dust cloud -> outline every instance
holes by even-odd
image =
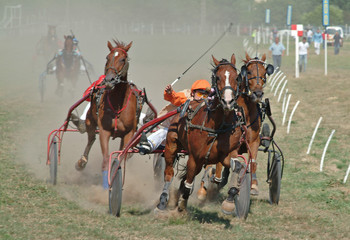
[[[140,88],[145,88],[149,98],[158,111],[167,103],[163,100],[163,89],[180,75],[218,39],[224,28],[216,33],[210,32],[204,34],[184,33],[182,29],[172,32],[171,23],[179,19],[179,15],[192,17],[188,19],[181,17],[181,23],[191,22],[193,18],[198,19],[200,14],[200,6],[196,7],[195,16],[182,8],[177,11],[174,1],[161,1],[160,10],[164,10],[161,16],[147,5],[146,11],[140,11],[140,7],[136,8],[135,0],[125,4],[119,1],[15,1],[22,4],[22,26],[15,32],[1,32],[1,63],[0,98],[2,102],[11,103],[16,111],[26,108],[33,109],[30,116],[18,116],[26,120],[22,131],[16,135],[18,156],[14,161],[25,165],[36,178],[46,182],[49,178],[49,168],[46,164],[47,140],[49,133],[63,124],[69,109],[81,96],[90,83],[86,74],[81,74],[74,94],[64,93],[63,99],[55,96],[56,80],[55,75],[48,75],[45,84],[46,89],[44,103],[40,102],[38,87],[39,76],[46,68],[48,60],[36,54],[35,47],[42,36],[47,36],[47,25],[57,25],[57,36],[63,41],[63,36],[71,34],[71,29],[79,41],[79,46],[82,54],[93,66],[96,73],[90,73],[91,81],[97,80],[98,76],[104,73],[105,58],[108,53],[107,42],[117,39],[126,43],[134,42],[129,51],[130,63],[128,79],[132,81]],[[101,169],[102,157],[98,137],[90,153],[89,160],[85,170],[79,172],[74,169],[75,162],[81,157],[87,141],[87,135],[67,132],[64,136],[62,145],[61,162],[58,168],[58,182],[56,188],[66,198],[77,202],[85,208],[106,212],[108,204],[108,193],[101,188],[102,178]],[[135,154],[126,163],[126,180],[123,193],[123,202],[136,203],[152,207],[158,199],[161,188],[156,189],[153,174],[152,156],[142,156]],[[234,52],[238,61],[243,58],[242,47],[235,44],[233,35],[229,34],[186,73],[174,87],[176,92],[189,87],[196,79],[206,79],[210,81],[211,73],[211,54],[219,59],[224,58],[229,59]],[[119,140],[110,141],[110,151],[119,150]],[[6,5],[12,5],[14,1],[2,1],[0,11]],[[77,114],[81,114],[85,106],[84,102],[77,110]],[[170,14],[166,14],[169,8],[169,3],[174,11]],[[153,34],[147,27],[154,23]],[[160,30],[160,26],[166,26],[165,32]],[[65,87],[69,89],[70,83],[65,81]],[[226,26],[230,21],[225,21],[222,26]]]

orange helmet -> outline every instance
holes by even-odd
[[[201,79],[202,80],[198,80],[193,83],[191,88],[191,92],[196,91],[194,90],[199,90],[199,89],[208,91],[209,92],[210,92],[211,86],[209,82],[207,80]]]

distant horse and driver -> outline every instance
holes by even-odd
[[[61,48],[60,42],[57,37],[55,27],[49,26],[48,36],[41,39],[37,45],[37,52],[43,54],[47,60],[46,69],[39,75],[39,89],[41,101],[44,101],[44,97],[46,89],[47,76],[55,74],[57,81],[55,93],[58,97],[63,97],[64,91],[69,92],[72,98],[74,96],[79,76],[86,73],[90,82],[89,72],[94,75],[93,65],[82,56],[78,46],[78,41],[74,35],[75,34],[68,35],[64,35],[64,39],[63,48]],[[68,82],[68,86],[65,90],[65,86]]]
[[[219,190],[229,183],[227,198],[223,202],[221,208],[223,212],[245,219],[249,213],[251,188],[253,194],[257,194],[256,162],[258,150],[262,146],[264,152],[268,152],[268,179],[271,203],[278,204],[284,159],[283,154],[273,139],[275,128],[268,99],[263,100],[263,89],[269,76],[274,72],[273,66],[265,62],[266,58],[265,54],[260,58],[252,58],[246,53],[243,66],[238,70],[236,66],[236,58],[233,53],[229,62],[226,58],[219,61],[212,55],[213,66],[211,80],[211,92],[204,99],[188,101],[172,111],[159,117],[154,107],[148,100],[145,89],[140,89],[127,79],[129,64],[128,52],[133,42],[127,44],[114,40],[115,46],[108,41],[107,46],[109,50],[104,72],[99,81],[94,82],[81,99],[70,108],[66,120],[62,126],[50,133],[48,143],[48,158],[47,162],[50,166],[50,173],[58,170],[54,167],[60,157],[63,132],[79,130],[68,130],[69,122],[80,123],[71,112],[87,99],[91,102],[88,106],[83,124],[88,136],[88,141],[83,154],[76,164],[76,169],[82,171],[88,163],[88,156],[97,134],[99,134],[102,156],[102,186],[109,191],[109,205],[111,214],[120,216],[123,186],[125,177],[125,164],[129,154],[138,152],[140,139],[150,133],[168,118],[173,117],[166,136],[165,147],[157,149],[148,154],[162,153],[160,159],[165,166],[163,188],[155,212],[166,212],[170,194],[169,188],[173,183],[174,173],[180,152],[188,156],[185,171],[180,174],[181,180],[177,197],[177,209],[180,213],[186,210],[188,201],[194,187],[194,180],[204,167],[205,171],[198,192],[198,198],[205,200],[210,185],[218,185]],[[57,91],[62,92],[63,71],[68,71],[73,79],[76,75],[75,68],[79,69],[79,58],[74,59],[74,36],[65,36],[65,46],[62,54],[55,59],[56,75],[58,80]],[[138,126],[144,103],[147,103],[153,114],[142,126]],[[119,150],[109,153],[109,139],[121,138]],[[267,124],[262,125],[266,115],[273,125],[272,135]],[[69,62],[71,69],[64,66]],[[57,173],[50,176],[56,179]]]

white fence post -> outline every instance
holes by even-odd
[[[305,154],[309,154],[311,149],[312,144],[316,135],[318,128],[322,120],[322,117],[320,117],[314,131],[308,147],[307,153]]]
[[[281,90],[278,98],[278,102],[279,102],[283,91],[288,81],[289,80],[286,80]]]
[[[282,106],[282,113],[284,113],[285,109],[286,100],[287,100],[288,89],[286,89],[283,101]]]
[[[335,130],[332,130],[331,134],[328,139],[324,149],[323,152],[320,165],[320,172],[324,171],[323,170],[323,167],[325,155],[329,144],[331,139],[332,138],[334,133],[335,133]]]
[[[343,181],[344,185],[346,183],[350,170],[350,164],[349,164],[346,174]]]
[[[301,101],[297,101],[297,102],[294,107],[290,115],[287,129],[287,133],[288,135],[290,131],[290,127],[293,115],[300,102]]]
[[[292,94],[289,94],[285,109],[284,110],[284,114],[283,118],[282,125],[284,125],[285,121],[288,108],[290,100]]]

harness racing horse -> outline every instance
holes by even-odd
[[[273,66],[269,64],[265,67],[266,54],[264,54],[260,60],[257,58],[250,58],[246,52],[246,59],[244,60],[244,64],[241,69],[240,78],[242,79],[240,87],[240,93],[236,103],[243,108],[247,127],[246,139],[248,144],[242,144],[239,150],[239,154],[248,153],[248,149],[251,157],[251,164],[252,184],[251,195],[258,195],[258,184],[256,174],[257,164],[256,162],[258,151],[260,144],[260,131],[263,118],[263,113],[260,104],[264,94],[263,89],[266,83],[266,74],[271,75],[274,70]],[[227,183],[229,170],[225,168],[222,174],[222,164],[216,164],[215,175],[210,176],[215,170],[208,168],[201,182],[201,187],[198,191],[197,195],[200,200],[204,200],[206,197],[206,188],[208,188],[209,180],[219,184],[219,188],[221,188]]]
[[[76,169],[80,170],[84,169],[88,161],[88,156],[91,148],[96,138],[96,129],[99,128],[99,136],[103,159],[102,163],[103,181],[103,187],[108,189],[108,180],[107,175],[109,155],[109,143],[110,137],[116,138],[117,137],[121,138],[120,146],[120,150],[124,148],[134,134],[137,128],[138,119],[141,112],[144,101],[144,92],[140,90],[132,83],[127,80],[128,75],[129,61],[127,53],[133,43],[131,42],[127,45],[121,42],[114,40],[116,45],[114,48],[109,41],[107,45],[110,51],[107,57],[107,61],[105,67],[105,78],[100,85],[93,90],[91,97],[91,106],[88,112],[85,123],[88,136],[88,141],[83,155],[76,164]]]
[[[59,40],[56,33],[56,26],[50,25],[48,27],[48,32],[47,36],[43,36],[39,41],[36,46],[36,54],[39,56],[43,56],[45,60],[46,61],[50,60],[55,54],[57,50],[61,48],[61,44],[62,44]]]
[[[80,63],[81,57],[79,52],[75,48],[73,40],[74,36],[70,35],[68,36],[64,36],[65,40],[64,45],[64,49],[57,54],[55,58],[56,60],[56,73],[57,83],[56,94],[62,98],[64,87],[64,78],[71,82],[73,88],[72,90],[74,91],[80,72]]]
[[[161,211],[166,209],[169,197],[169,187],[174,176],[173,164],[177,153],[183,148],[188,152],[188,160],[185,174],[182,178],[180,186],[180,196],[178,202],[178,212],[186,210],[187,202],[193,188],[193,182],[195,177],[201,170],[203,166],[220,162],[225,166],[232,169],[234,173],[239,173],[243,167],[240,163],[237,158],[242,136],[241,121],[236,112],[236,100],[238,92],[237,75],[235,64],[236,59],[233,53],[230,62],[224,59],[219,61],[212,56],[215,65],[212,71],[212,88],[215,89],[215,96],[211,103],[206,100],[194,101],[190,102],[189,109],[186,114],[182,112],[174,117],[168,131],[164,155],[166,163],[166,167],[164,173],[164,186],[157,209]],[[231,185],[228,193],[228,197],[225,201],[230,205],[232,212],[234,208],[234,198],[239,190],[238,174],[233,174]]]

